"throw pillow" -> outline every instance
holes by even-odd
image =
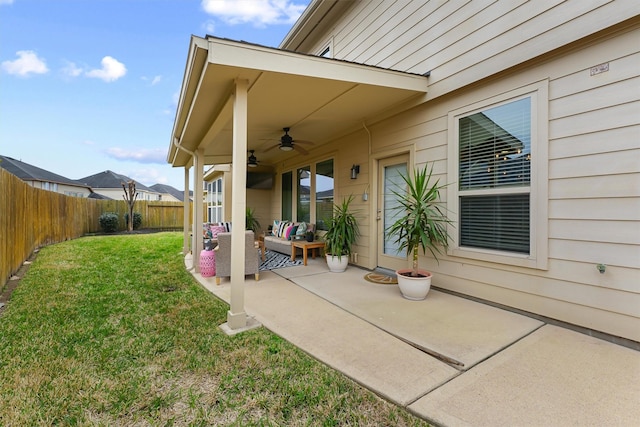
[[[296,235],[300,236],[304,236],[307,230],[307,224],[304,222],[300,222],[302,223],[298,224],[298,227],[296,231]]]
[[[299,225],[293,225],[291,228],[289,235],[287,236],[287,240],[294,240],[295,238],[298,226]]]
[[[292,225],[288,225],[285,231],[284,237],[286,240],[290,240],[290,237],[294,226]]]
[[[283,238],[287,227],[288,227],[289,223],[288,222],[283,220],[281,223],[280,223],[278,232],[277,237],[282,238]]]
[[[277,237],[279,228],[280,222],[279,220],[274,220],[271,233],[272,235]]]
[[[211,238],[213,239],[217,239],[218,234],[221,233],[226,232],[226,228],[224,226],[218,225],[214,225],[210,227],[211,233]]]

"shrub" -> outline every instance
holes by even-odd
[[[142,223],[142,216],[139,212],[134,212],[133,217],[133,229],[139,229]],[[129,215],[127,212],[125,215],[125,220],[127,228],[128,230],[129,220]]]
[[[117,213],[102,213],[99,218],[99,222],[100,226],[104,232],[108,233],[117,231],[118,227],[119,219]]]

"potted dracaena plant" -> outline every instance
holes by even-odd
[[[355,215],[350,209],[350,205],[353,200],[352,195],[342,201],[340,205],[334,203],[332,217],[326,221],[327,225],[327,230],[324,236],[325,244],[325,253],[329,269],[333,272],[342,272],[346,270],[349,258],[352,252],[352,248],[359,234],[358,224]]]
[[[261,227],[259,222],[255,216],[255,213],[253,209],[249,207],[246,207],[245,224],[245,229],[253,231],[255,235],[260,228]]]
[[[419,248],[425,256],[428,250],[438,262],[437,254],[442,254],[447,247],[451,238],[448,232],[448,227],[451,223],[446,214],[446,208],[440,204],[440,190],[447,186],[440,185],[438,180],[432,183],[433,164],[428,171],[426,164],[424,168],[414,170],[413,174],[408,173],[401,176],[406,186],[405,191],[392,191],[397,198],[398,204],[395,208],[398,214],[398,218],[386,231],[388,237],[395,240],[401,250],[405,249],[412,260],[412,269],[401,269],[396,271],[399,287],[403,296],[408,299],[415,300],[421,300],[425,298],[430,288],[432,272],[418,268]]]

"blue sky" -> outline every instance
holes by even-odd
[[[146,185],[158,183],[168,184],[182,190],[184,186],[183,169],[174,169],[165,161],[191,35],[203,36],[207,34],[277,47],[311,0],[0,0],[0,153],[75,180],[107,169],[126,175]]]

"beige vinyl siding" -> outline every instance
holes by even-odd
[[[331,33],[315,35],[317,42],[308,52],[315,53],[332,37],[335,58],[422,74],[430,71],[429,99],[437,97],[553,50],[634,16],[640,13],[640,2],[615,2],[611,0],[558,0],[539,2],[519,0],[486,0],[435,2],[376,0],[356,1],[343,19],[335,23]]]
[[[370,180],[370,204],[359,204],[370,213],[369,231],[361,239],[359,266],[376,268],[375,203],[376,159],[406,151],[415,165],[434,162],[438,179],[447,180],[450,137],[448,114],[536,83],[548,86],[547,156],[536,165],[547,169],[546,196],[531,207],[547,205],[546,269],[530,268],[478,259],[443,256],[438,264],[426,256],[420,262],[435,272],[434,285],[626,338],[640,341],[640,44],[640,2],[597,0],[557,0],[540,2],[483,0],[438,2],[373,0],[356,2],[328,33],[313,35],[317,43],[311,53],[332,38],[335,58],[418,73],[430,72],[429,91],[422,104],[403,112],[397,111],[366,121],[372,136],[370,146],[350,145],[348,136],[335,143],[336,166],[347,170],[353,162],[361,164],[361,178]],[[336,185],[338,194],[348,194],[358,188],[342,180]],[[610,70],[596,75],[590,74],[590,68],[607,62]],[[367,175],[363,174],[363,154],[368,147],[370,157]],[[595,265],[606,264],[606,273],[600,274]],[[362,248],[368,246],[369,256],[362,258]],[[352,140],[361,140],[359,130]]]
[[[583,326],[640,341],[640,143],[639,66],[636,40],[640,39],[640,29],[636,28],[590,41],[540,62],[538,66],[522,69],[500,79],[426,103],[407,112],[371,126],[373,138],[372,156],[400,147],[413,151],[415,164],[435,161],[435,173],[442,179],[447,179],[447,173],[448,113],[503,93],[541,81],[548,81],[549,144],[548,149],[548,265],[546,271],[478,260],[444,257],[438,264],[427,257],[422,262],[436,272],[435,285]],[[609,72],[591,77],[589,67],[609,62]],[[599,262],[607,265],[606,274],[600,274],[595,267]]]
[[[246,207],[250,208],[254,211],[254,215],[260,224],[260,228],[257,232],[258,236],[263,231],[267,231],[269,225],[271,225],[273,220],[270,214],[270,203],[271,191],[264,189],[247,189],[246,196]]]

